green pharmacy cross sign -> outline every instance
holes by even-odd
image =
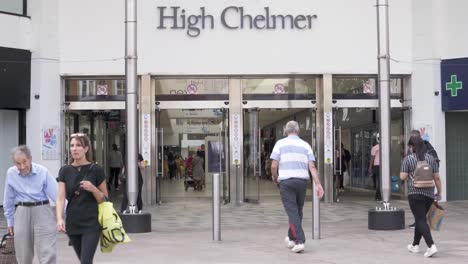
[[[442,111],[446,112],[453,111],[468,111],[468,90],[463,88],[463,83],[468,84],[468,57],[464,58],[446,59],[441,60],[440,75],[441,79],[440,84]]]
[[[458,82],[457,79],[457,75],[451,75],[451,81],[446,83],[446,90],[450,90],[451,94],[452,97],[456,97],[458,95],[457,91],[462,89],[463,87],[462,82]]]

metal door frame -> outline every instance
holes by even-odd
[[[156,112],[163,110],[193,110],[216,109],[229,109],[229,103],[226,104],[226,101],[216,100],[218,101],[158,101],[156,98],[154,105],[154,114],[155,118],[153,134],[153,140],[152,147],[154,151],[154,155],[152,155],[152,164],[156,164],[152,168],[152,175],[156,175],[156,204],[162,204],[161,191],[161,177],[163,172],[163,164],[159,165],[159,161],[158,159],[160,151],[157,149],[160,145],[159,142],[160,138],[159,133],[164,133],[164,131],[160,131],[158,126],[159,118],[155,117],[160,115]],[[225,148],[226,157],[229,157],[229,147]],[[228,173],[228,180],[230,176],[230,173]],[[162,155],[164,155],[162,150]],[[163,134],[160,135],[163,137]]]
[[[243,100],[242,103],[242,110],[251,109],[257,109],[260,111],[263,109],[310,109],[316,112],[316,115],[318,109],[315,100]],[[245,159],[242,157],[243,162],[241,163],[240,170],[242,174],[240,178],[240,184],[243,190],[241,194],[242,194],[242,201],[245,201],[245,189],[244,191],[245,182],[244,181],[245,177],[244,173]],[[317,138],[313,139],[313,131],[311,137],[312,149],[317,152],[316,158],[320,157],[319,156],[316,147],[319,142],[316,141],[320,140]],[[317,115],[315,118],[315,123],[314,125],[317,129]],[[259,193],[259,203],[261,198]]]
[[[243,184],[243,193],[244,201],[251,203],[258,204],[260,199],[260,182],[259,182],[261,175],[261,164],[260,141],[259,114],[260,109],[256,107],[254,108],[244,108],[244,113],[248,113],[249,117],[248,119],[249,123],[254,122],[255,124],[249,124],[249,143],[250,149],[249,153],[253,156],[251,160],[253,161],[253,175],[255,178],[255,183],[254,189],[256,189],[256,193],[251,197],[247,197],[246,190],[252,188],[246,188],[246,184],[245,177],[250,176],[248,171],[246,176],[244,173],[242,178]],[[247,160],[245,157],[244,160],[242,172],[245,172],[245,165]],[[255,118],[252,120],[253,113],[255,113]],[[247,118],[243,117],[243,121],[245,122]],[[251,126],[253,125],[253,129]]]
[[[335,115],[337,109],[346,108],[358,109],[356,108],[364,109],[379,109],[379,103],[378,99],[355,99],[351,100],[347,99],[340,100],[333,100],[333,128],[336,124],[336,113]],[[391,104],[391,109],[404,109],[406,108],[403,103],[401,99],[391,99],[390,106]],[[336,142],[333,139],[333,150],[335,150],[335,146]],[[333,162],[333,170],[335,170],[335,165]],[[333,197],[336,197],[334,189],[334,193]],[[379,130],[378,123],[377,125]],[[348,176],[351,177],[351,175]],[[351,178],[350,181],[351,183]]]

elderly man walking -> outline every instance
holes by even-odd
[[[302,227],[303,209],[310,172],[316,185],[316,194],[319,198],[323,197],[324,192],[320,182],[316,168],[314,163],[315,157],[309,144],[299,137],[299,124],[295,121],[289,121],[284,128],[284,134],[288,136],[280,140],[276,143],[270,157],[273,160],[271,165],[272,179],[279,186],[281,198],[286,212],[288,216],[289,224],[288,236],[285,237],[286,246],[296,253],[304,251],[305,237]]]
[[[55,203],[58,191],[58,185],[54,177],[51,176],[45,167],[32,162],[31,151],[27,146],[22,145],[13,149],[12,154],[12,158],[15,166],[9,168],[6,174],[5,190],[4,195],[4,212],[7,222],[9,234],[15,237],[15,243],[16,256],[18,263],[25,264],[32,264],[35,252],[40,264],[51,264],[56,263],[56,230],[55,213],[49,204],[49,198]],[[15,201],[18,203],[15,212]]]

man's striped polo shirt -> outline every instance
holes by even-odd
[[[309,179],[308,164],[309,161],[315,161],[315,157],[311,148],[308,143],[297,136],[293,135],[288,136],[288,137],[281,139],[276,143],[270,156],[270,158],[279,162],[278,182],[286,179],[293,178]]]

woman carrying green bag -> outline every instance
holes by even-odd
[[[59,189],[56,208],[57,226],[57,231],[62,232],[66,232],[79,259],[81,264],[88,264],[93,263],[94,255],[102,232],[102,228],[98,221],[98,205],[107,199],[108,195],[106,184],[104,171],[101,166],[92,162],[90,156],[90,139],[84,134],[79,133],[71,135],[69,145],[71,157],[71,163],[61,168],[59,172]],[[64,222],[63,214],[65,202],[65,197],[68,202],[66,213],[66,222]]]

